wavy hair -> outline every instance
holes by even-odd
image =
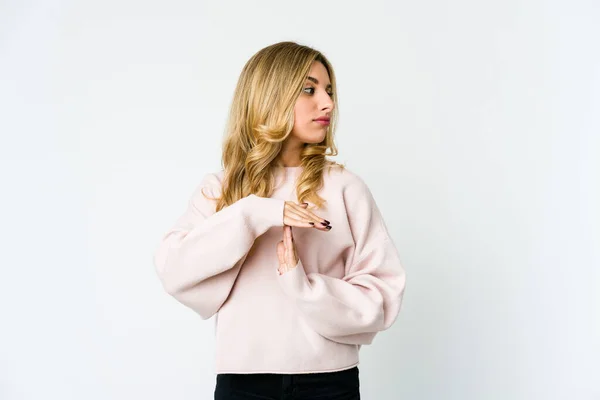
[[[326,156],[335,156],[339,153],[333,139],[337,120],[337,95],[335,74],[330,63],[322,53],[309,47],[288,41],[273,44],[260,50],[247,61],[241,73],[236,86],[226,126],[222,154],[222,165],[225,173],[222,185],[221,197],[217,199],[216,212],[251,194],[263,197],[270,197],[274,189],[274,161],[281,150],[283,143],[291,133],[294,123],[294,106],[300,94],[313,62],[318,61],[322,63],[328,72],[333,92],[333,100],[336,105],[332,111],[330,123],[323,141],[316,144],[306,143],[301,154],[301,165],[303,169],[296,182],[296,194],[299,202],[311,201],[317,207],[322,207],[327,202],[316,193],[323,186],[323,174],[326,167],[336,166],[344,168],[341,164],[327,159]]]

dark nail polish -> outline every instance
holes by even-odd
[[[312,224],[314,226],[315,225],[314,222],[309,222],[311,226]]]
[[[325,220],[324,220],[327,225],[331,224],[330,223],[329,221]]]
[[[319,223],[324,226],[326,226],[329,225],[324,222]]]
[[[332,228],[332,226],[327,226],[326,228],[327,230],[331,230]]]

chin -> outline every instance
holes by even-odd
[[[308,129],[302,132],[292,131],[291,135],[298,141],[308,144],[317,144],[322,143],[325,139],[327,135],[327,130],[325,129],[316,130],[312,129]]]
[[[305,135],[299,139],[302,141],[308,144],[316,144],[320,143],[324,141],[326,137],[326,134],[320,134],[316,135]]]
[[[307,144],[318,144],[323,142],[324,138],[325,137],[317,139],[311,140],[305,140],[303,141]]]

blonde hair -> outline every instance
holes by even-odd
[[[270,197],[274,188],[274,171],[276,167],[273,162],[281,150],[283,142],[291,133],[294,123],[294,107],[314,61],[321,62],[328,71],[333,91],[333,102],[337,105],[336,80],[332,66],[323,54],[309,47],[288,41],[284,41],[265,47],[252,56],[244,66],[237,83],[226,126],[222,155],[222,165],[225,173],[222,185],[221,197],[217,199],[216,212],[251,194],[263,197]],[[339,153],[333,139],[337,117],[337,106],[332,110],[330,123],[324,140],[317,144],[306,143],[301,155],[301,165],[303,169],[296,182],[296,194],[299,202],[310,201],[318,207],[322,207],[326,201],[317,194],[323,183],[323,174],[325,167],[345,167],[337,162],[327,160],[325,156],[335,156]]]

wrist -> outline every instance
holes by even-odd
[[[295,262],[293,266],[288,265],[290,264],[280,265],[281,266],[277,269],[279,270],[279,275],[282,275],[298,267],[299,262]]]

